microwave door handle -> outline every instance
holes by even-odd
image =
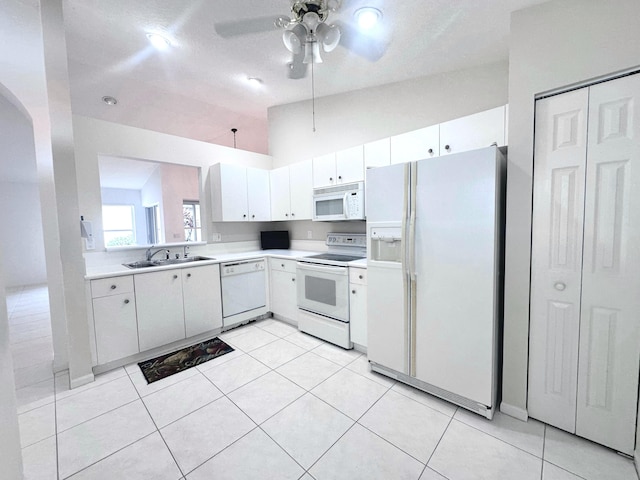
[[[348,210],[348,197],[349,193],[348,192],[344,194],[343,199],[343,206],[344,218],[346,219],[350,218],[350,216]]]

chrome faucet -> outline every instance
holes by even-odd
[[[153,245],[151,247],[146,250],[146,260],[149,261],[158,253],[163,251],[166,252],[166,259],[169,259],[170,250],[168,249],[161,248],[152,253]]]

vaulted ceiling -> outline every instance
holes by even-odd
[[[273,26],[269,18],[290,14],[290,0],[144,0],[65,0],[65,18],[73,113],[227,146],[235,144],[231,128],[237,128],[236,147],[268,154],[267,109],[272,106],[305,100],[311,97],[311,74],[301,79],[289,79],[287,71],[291,56],[282,42],[282,30]],[[329,16],[328,23],[340,22],[344,31],[342,44],[332,52],[322,53],[323,63],[314,65],[315,96],[325,96],[508,59],[510,12],[538,3],[543,0],[342,0],[339,10]],[[353,13],[362,6],[373,6],[383,12],[382,24],[369,37],[370,43],[362,49],[355,48],[353,37],[358,38]],[[165,51],[158,51],[150,45],[146,34],[155,32],[165,36],[171,44]],[[106,95],[115,97],[119,102],[111,107],[101,100]],[[248,84],[247,77],[257,77],[262,81],[256,88]],[[350,41],[345,32],[351,32],[351,48],[344,47]],[[245,33],[256,25],[261,32]]]

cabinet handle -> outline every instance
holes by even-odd
[[[287,217],[290,215],[287,213],[285,213],[285,216]]]
[[[340,180],[343,178],[340,176],[338,176],[338,179]]]
[[[281,264],[281,267],[283,268],[286,266],[283,264]]]
[[[292,212],[291,215],[293,217],[296,215]]]
[[[330,177],[329,180],[332,181],[333,181],[333,177]]]
[[[363,275],[359,275],[358,277],[359,279],[363,279]]]
[[[292,282],[295,282],[297,280],[294,278],[292,278]]]
[[[244,213],[243,218],[246,218],[248,216],[245,214]]]
[[[173,279],[177,279],[179,277],[177,275],[173,275]]]
[[[129,299],[125,299],[124,302],[124,304],[129,304],[130,302],[130,300]]]
[[[429,154],[433,154],[433,149],[431,148],[429,148],[428,151]]]
[[[356,290],[352,290],[351,294],[352,292],[352,294],[356,294]]]
[[[445,145],[445,150],[449,151],[451,149],[450,145]]]
[[[112,290],[116,289],[118,287],[115,285],[111,285],[110,289],[111,287],[111,291]]]
[[[191,273],[188,273],[187,276],[189,279],[191,277]]]
[[[559,291],[564,291],[566,288],[566,284],[562,282],[558,282],[554,284],[554,288]]]
[[[252,218],[255,218],[255,214],[254,215],[253,213]]]

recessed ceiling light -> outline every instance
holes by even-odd
[[[263,82],[260,78],[254,77],[247,77],[247,82],[252,86],[257,88],[257,87],[261,86]]]
[[[169,40],[165,37],[159,34],[155,33],[148,33],[146,36],[150,42],[156,49],[161,50],[166,50],[170,45]]]
[[[103,96],[102,99],[103,102],[108,105],[112,106],[117,104],[118,102],[116,98],[111,96]]]
[[[376,8],[370,7],[364,7],[355,11],[354,15],[359,27],[364,30],[368,30],[373,28],[382,18],[382,12]]]

